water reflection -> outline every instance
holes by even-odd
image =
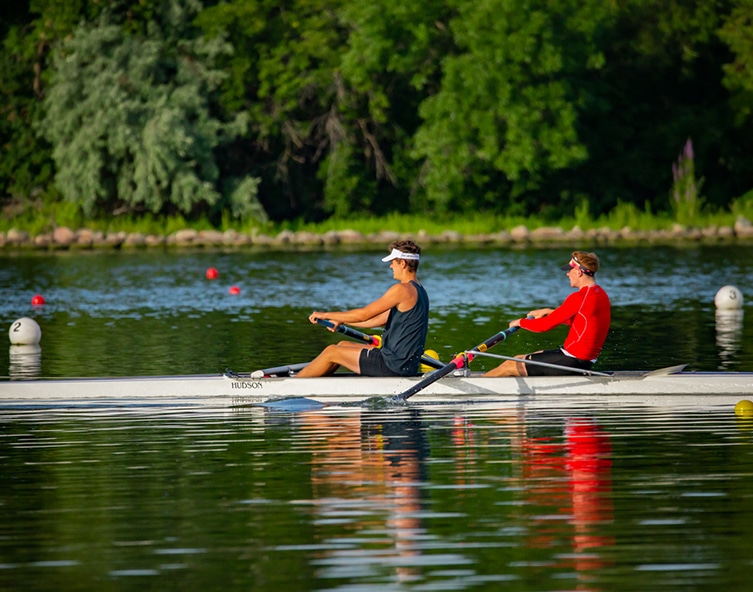
[[[517,408],[488,413],[477,421],[462,413],[444,419],[447,440],[429,440],[427,422],[420,409],[385,413],[319,410],[296,415],[296,436],[311,450],[311,499],[304,502],[312,507],[318,553],[311,560],[319,578],[349,580],[367,578],[372,582],[408,583],[442,581],[443,589],[462,590],[488,580],[503,581],[520,579],[531,566],[517,557],[547,555],[552,571],[570,573],[581,584],[588,585],[593,574],[610,565],[603,552],[616,544],[614,538],[604,530],[614,519],[612,484],[612,446],[609,434],[592,418],[566,417],[555,434],[537,436],[524,411]],[[504,487],[498,489],[489,478],[489,449],[498,449],[501,439],[509,470]],[[515,524],[511,554],[498,536]],[[480,550],[496,549],[500,552],[491,566]],[[447,521],[458,523],[458,532],[437,526]],[[459,513],[443,506],[447,503],[465,508]],[[437,466],[436,459],[446,453],[451,457]],[[486,531],[498,521],[499,529]]]
[[[594,590],[591,581],[599,570],[611,565],[608,551],[615,546],[615,538],[607,532],[606,526],[614,522],[612,479],[612,446],[610,434],[601,428],[594,419],[582,417],[566,417],[555,432],[548,425],[543,435],[539,417],[529,417],[523,409],[496,413],[494,423],[496,430],[488,430],[465,415],[454,418],[451,432],[454,453],[455,481],[458,486],[467,486],[474,483],[473,475],[482,475],[489,469],[482,467],[489,448],[497,446],[500,427],[509,444],[512,469],[507,485],[499,491],[514,493],[510,500],[500,496],[500,502],[510,513],[502,518],[506,528],[514,527],[525,534],[518,543],[526,560],[511,563],[514,572],[529,569],[533,565],[548,568],[557,573],[570,572],[580,588]],[[547,561],[533,561],[532,557],[547,557]]]
[[[565,419],[564,442],[561,437],[520,435],[515,441],[521,463],[519,485],[524,493],[525,504],[535,509],[529,544],[531,548],[549,548],[561,545],[559,522],[565,519],[571,527],[569,534],[572,553],[565,561],[578,573],[578,579],[586,579],[584,575],[607,565],[598,553],[600,549],[614,545],[614,537],[603,535],[603,525],[614,521],[611,482],[612,450],[609,434],[601,429],[593,419],[575,417]]]
[[[9,349],[9,376],[13,379],[32,379],[40,376],[41,368],[41,347],[37,344],[31,345],[11,345]]]
[[[312,504],[316,514],[315,524],[330,550],[313,563],[321,569],[320,577],[369,577],[386,568],[398,582],[411,581],[420,575],[410,558],[419,554],[414,542],[427,535],[420,519],[422,472],[428,450],[417,411],[410,411],[396,416],[366,413],[308,413],[302,415],[301,434],[305,440],[319,443],[313,450],[311,461]],[[354,552],[354,543],[361,549]]]
[[[719,352],[719,358],[720,360],[719,369],[725,370],[729,370],[734,363],[737,356],[741,348],[743,333],[743,319],[744,313],[742,309],[732,310],[726,310],[718,309],[715,316],[716,322],[716,342]]]
[[[615,545],[614,537],[602,535],[599,526],[613,521],[612,482],[611,478],[612,450],[608,432],[603,431],[593,420],[576,418],[568,420],[566,431],[566,457],[565,468],[568,475],[574,531],[573,538],[573,548],[576,553],[583,554],[588,550]],[[604,567],[605,563],[596,555],[579,555],[575,560],[575,567],[579,572],[586,569],[591,570]]]
[[[276,253],[249,251],[146,252],[38,253],[0,257],[0,287],[0,316],[8,323],[30,312],[28,294],[44,290],[49,304],[33,313],[45,333],[42,374],[49,377],[215,373],[227,367],[249,370],[311,359],[332,340],[331,334],[305,321],[312,309],[346,309],[361,305],[363,296],[356,285],[384,289],[392,282],[378,262],[379,245],[369,252],[343,250]],[[753,370],[753,326],[728,334],[720,330],[721,345],[703,334],[714,320],[714,288],[734,283],[742,293],[753,293],[753,245],[688,248],[652,247],[649,263],[645,248],[597,247],[604,264],[602,283],[613,300],[611,332],[598,364],[601,370],[651,369],[691,362],[696,370],[716,370],[719,363],[719,349],[734,357],[736,370]],[[571,249],[530,249],[466,248],[430,245],[421,272],[433,304],[427,346],[445,358],[482,341],[531,309],[560,303],[569,290],[556,263],[569,255]],[[561,334],[538,335],[520,331],[499,353],[531,351],[560,344]],[[204,271],[211,266],[220,270],[220,281],[207,282]],[[241,286],[241,296],[231,298],[227,291],[230,284]],[[0,350],[0,366],[8,368],[7,350]],[[653,281],[641,281],[647,272]]]
[[[752,450],[751,427],[729,409],[663,409],[589,403],[588,407],[535,409],[528,406],[442,406],[382,411],[331,408],[300,413],[273,413],[259,407],[241,410],[156,409],[18,410],[0,413],[0,589],[33,592],[61,589],[98,589],[103,581],[125,590],[140,588],[193,590],[200,587],[265,590],[497,590],[569,590],[748,589],[753,516]]]

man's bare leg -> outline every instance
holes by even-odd
[[[356,373],[360,373],[360,355],[362,350],[370,347],[362,344],[342,341],[337,344],[329,345],[313,360],[297,374],[297,377],[315,377],[332,375],[341,365]]]
[[[483,374],[483,376],[490,377],[519,376],[524,377],[528,375],[525,363],[507,360],[495,368]],[[522,359],[526,356],[523,354],[514,357]]]

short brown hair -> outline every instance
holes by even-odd
[[[412,240],[398,240],[392,242],[389,247],[390,250],[397,249],[404,253],[414,253],[420,255],[421,253],[421,247]],[[412,260],[404,259],[408,270],[414,273],[418,270],[419,260]]]
[[[573,259],[579,263],[583,267],[595,273],[599,270],[600,262],[598,256],[592,252],[576,251],[572,253]]]

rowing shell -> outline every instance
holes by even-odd
[[[286,398],[303,398],[323,404],[357,403],[372,397],[388,398],[403,392],[419,381],[422,377],[393,377],[375,378],[344,374],[319,378],[259,378],[231,373],[219,375],[188,375],[141,377],[15,380],[0,382],[0,408],[81,405],[137,405],[142,404],[240,406],[259,405]],[[605,376],[567,376],[490,378],[477,374],[443,377],[409,400],[411,404],[426,402],[459,403],[521,400],[560,401],[566,400],[611,402],[667,406],[684,405],[733,405],[742,398],[753,397],[753,372],[685,372],[682,365],[650,372],[617,371]]]

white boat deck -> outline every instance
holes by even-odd
[[[345,374],[313,379],[286,378],[252,378],[248,375],[221,375],[217,374],[143,377],[15,380],[0,382],[0,409],[31,407],[167,405],[207,405],[233,407],[264,405],[280,400],[300,398],[322,404],[355,404],[374,397],[388,398],[400,394],[420,381],[422,377],[402,378],[372,378]],[[686,405],[733,405],[743,398],[753,398],[753,373],[713,372],[679,372],[679,366],[652,372],[615,372],[608,376],[580,376],[487,378],[477,374],[463,377],[449,376],[436,381],[410,398],[407,404],[438,403],[544,402],[550,405],[563,404],[567,401],[651,405],[669,406]]]

